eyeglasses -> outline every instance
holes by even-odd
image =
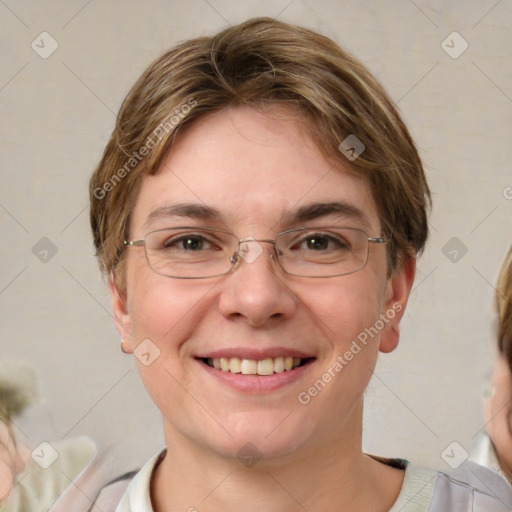
[[[270,243],[275,247],[271,257],[275,258],[284,272],[291,275],[316,278],[340,276],[356,272],[364,268],[368,260],[369,243],[383,244],[389,240],[381,237],[370,237],[362,230],[354,228],[333,226],[298,228],[279,233],[274,240],[248,238],[240,240],[232,233],[216,228],[186,226],[161,229],[148,233],[143,240],[124,241],[125,246],[144,246],[147,262],[152,271],[160,275],[172,278],[189,279],[197,279],[221,276],[231,272],[241,260],[251,263],[263,253],[262,243]]]

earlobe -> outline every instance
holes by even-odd
[[[395,270],[387,282],[386,299],[382,315],[385,325],[381,333],[379,350],[384,353],[392,352],[398,345],[400,333],[400,322],[404,314],[408,299],[414,280],[416,265],[416,260],[415,255],[410,255],[405,257],[400,267]]]
[[[126,354],[129,354],[133,352],[129,346],[128,348],[127,342],[126,342],[123,337],[121,340],[120,346],[121,344],[121,351]]]
[[[115,324],[117,330],[121,338],[121,349],[123,353],[133,353],[133,346],[131,338],[130,317],[127,307],[127,302],[126,293],[119,290],[119,288],[116,282],[115,276],[111,273],[109,277],[108,284]]]

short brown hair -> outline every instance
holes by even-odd
[[[505,357],[512,373],[512,247],[511,247],[502,265],[498,279],[496,289],[496,301],[498,316],[498,347],[501,355]]]
[[[393,271],[403,258],[422,251],[428,235],[427,215],[431,200],[421,161],[412,139],[396,108],[382,87],[361,63],[330,39],[307,29],[266,18],[257,18],[229,28],[211,37],[201,37],[178,44],[152,63],[137,81],[122,104],[114,130],[90,182],[91,223],[97,255],[103,272],[116,273],[123,254],[123,240],[128,237],[129,220],[137,195],[141,175],[156,173],[178,130],[203,116],[233,105],[286,105],[294,109],[327,157],[341,161],[367,180],[377,207],[384,235],[391,238],[388,248],[389,270]],[[364,143],[364,151],[353,161],[339,150],[340,143],[351,134]]]

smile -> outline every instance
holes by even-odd
[[[315,358],[303,358],[287,356],[268,358],[256,360],[257,359],[243,359],[236,357],[205,358],[201,359],[205,364],[211,367],[224,372],[228,372],[237,374],[267,376],[293,370],[306,364]]]

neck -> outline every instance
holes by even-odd
[[[167,454],[155,472],[152,487],[152,501],[155,512],[174,510],[224,512],[238,511],[241,507],[248,512],[264,509],[269,512],[298,511],[318,512],[333,508],[333,503],[341,503],[344,511],[388,511],[396,500],[403,481],[403,471],[385,465],[363,454],[361,448],[361,421],[354,429],[349,427],[313,446],[300,449],[300,455],[295,454],[270,460],[262,459],[251,467],[246,466],[237,459],[223,457],[179,435],[171,429],[166,430]]]

